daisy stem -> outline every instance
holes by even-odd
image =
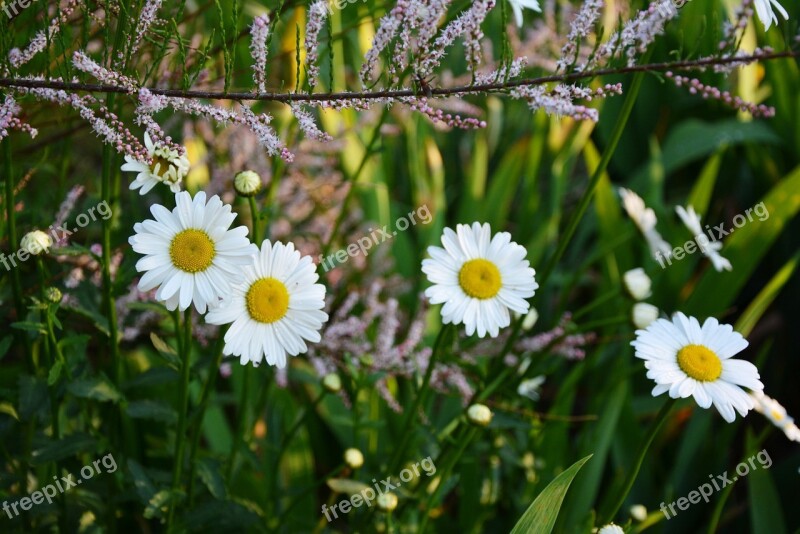
[[[676,402],[676,399],[668,398],[654,419],[644,439],[640,445],[633,464],[621,489],[610,511],[599,524],[606,524],[612,521],[623,504],[633,486],[648,450],[658,432],[666,420],[669,413]]]
[[[545,287],[545,283],[570,244],[573,236],[587,209],[599,182],[606,170],[616,150],[636,101],[644,78],[645,72],[636,72],[630,85],[626,90],[626,96],[607,145],[603,151],[600,161],[594,170],[588,185],[581,198],[577,207],[570,218],[567,226],[560,238],[558,248],[543,270],[539,283],[539,287]],[[642,63],[647,63],[653,52],[652,46],[642,58]]]
[[[450,457],[442,468],[440,478],[441,482],[437,485],[436,489],[429,494],[425,500],[425,504],[423,513],[423,517],[419,532],[426,532],[427,527],[430,517],[431,508],[434,504],[446,480],[447,482],[450,473],[457,463],[469,444],[478,432],[478,428],[472,427],[466,433],[459,441],[459,445],[454,454]]]
[[[180,348],[182,363],[178,407],[178,422],[176,435],[172,483],[173,498],[169,510],[167,525],[167,531],[171,533],[176,506],[174,498],[180,487],[183,464],[183,459],[187,418],[189,380],[190,382],[192,329],[191,322],[191,308],[187,308],[184,313],[184,319],[183,324],[184,330],[182,342]]]
[[[403,453],[407,450],[409,442],[413,434],[412,427],[417,415],[418,410],[424,403],[430,384],[431,379],[435,365],[440,357],[445,343],[445,339],[451,330],[452,324],[444,324],[440,330],[434,344],[433,350],[421,385],[415,396],[411,406],[406,413],[400,436],[400,442],[396,448],[391,461],[389,463],[389,472],[396,473],[403,459]]]
[[[254,196],[250,196],[248,199],[251,213],[252,221],[252,231],[253,241],[257,246],[261,246],[260,234],[259,229],[260,222],[259,211]]]
[[[238,405],[239,415],[236,426],[236,431],[232,438],[231,450],[229,456],[226,471],[226,477],[229,487],[231,484],[236,458],[239,448],[242,444],[240,442],[245,442],[244,435],[245,431],[248,427],[246,419],[248,419],[248,412],[247,408],[250,388],[251,373],[248,365],[242,366],[242,386],[240,398]]]
[[[227,327],[220,329],[219,336],[213,349],[214,357],[210,365],[197,410],[195,415],[194,428],[191,433],[191,439],[189,459],[188,486],[188,496],[189,508],[192,508],[194,503],[194,478],[196,458],[197,451],[199,444],[205,412],[207,408],[211,392],[214,388],[223,356],[223,352],[224,336],[227,330]]]
[[[289,430],[284,435],[274,461],[272,472],[272,479],[269,496],[274,495],[277,489],[278,474],[282,457],[292,440],[303,424],[310,413],[315,411],[328,392],[324,388],[309,407],[305,408]],[[277,502],[276,507],[280,504]]]

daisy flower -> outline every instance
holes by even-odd
[[[136,263],[137,272],[145,272],[138,284],[139,291],[149,291],[157,287],[156,299],[163,302],[169,310],[186,310],[192,303],[200,314],[206,313],[206,307],[215,307],[223,296],[229,294],[233,279],[239,279],[242,266],[251,263],[253,255],[257,253],[257,247],[249,242],[247,226],[228,229],[236,216],[231,210],[231,206],[223,203],[218,196],[213,196],[207,202],[205,192],[198,192],[193,199],[189,193],[184,191],[175,195],[176,207],[171,211],[159,204],[151,205],[151,212],[155,218],[134,225],[135,234],[128,239],[135,252],[146,255]]]
[[[520,27],[523,25],[523,9],[525,8],[533,10],[538,12],[542,12],[540,6],[537,0],[508,0],[514,13],[517,25]]]
[[[621,196],[623,206],[626,211],[646,240],[653,256],[657,258],[659,254],[666,258],[672,257],[672,247],[666,242],[655,228],[657,221],[657,217],[652,209],[646,207],[642,198],[632,191],[624,188],[620,188],[619,192]]]
[[[708,258],[712,263],[715,269],[719,272],[723,270],[732,271],[732,266],[730,261],[720,255],[719,251],[722,247],[721,241],[709,241],[702,229],[700,217],[690,205],[687,210],[681,206],[676,206],[675,209],[684,224],[694,236],[702,254]]]
[[[431,259],[422,260],[422,270],[433,285],[424,292],[432,304],[444,304],[441,313],[445,324],[464,324],[468,335],[477,331],[479,337],[484,337],[488,331],[491,337],[497,337],[500,329],[510,325],[510,310],[525,315],[530,307],[525,299],[530,298],[538,287],[534,278],[535,272],[525,258],[526,252],[525,248],[513,242],[509,233],[501,232],[491,236],[490,225],[474,222],[471,226],[459,224],[455,232],[446,227],[441,240],[445,248],[432,246],[427,249]]]
[[[648,377],[657,383],[651,394],[657,396],[668,391],[671,398],[684,398],[693,396],[698,405],[705,409],[713,404],[727,422],[733,422],[735,418],[734,408],[743,418],[754,405],[754,401],[740,386],[756,391],[764,390],[758,371],[751,362],[731,358],[748,346],[748,342],[729,325],[720,324],[715,318],[708,318],[701,327],[697,319],[679,312],[674,315],[672,320],[658,319],[643,330],[636,330],[637,339],[630,343],[635,349],[636,357],[644,359]]]
[[[321,338],[319,331],[329,317],[324,311],[325,286],[317,283],[318,277],[315,267],[310,256],[301,256],[292,243],[286,245],[265,240],[258,255],[238,274],[244,282],[232,288],[219,307],[209,312],[206,322],[219,325],[233,323],[224,337],[224,354],[239,356],[242,366],[248,362],[258,365],[264,359],[270,364],[282,368],[286,366],[287,355],[296,356],[307,351],[306,341],[319,342]]]
[[[755,0],[755,9],[759,18],[764,25],[765,31],[769,29],[772,23],[778,24],[779,20],[773,10],[773,5],[784,19],[788,20],[789,17],[787,12],[777,0]]]
[[[144,195],[160,182],[167,184],[173,193],[178,193],[181,189],[180,185],[189,168],[189,162],[186,155],[162,145],[155,145],[147,132],[145,132],[145,145],[152,163],[140,161],[129,155],[125,156],[125,161],[120,170],[138,173],[135,179],[130,185],[131,190],[140,189],[140,195]]]
[[[751,398],[753,399],[755,404],[754,409],[765,416],[771,422],[785,433],[790,440],[796,441],[800,441],[800,430],[794,422],[793,418],[787,415],[786,409],[776,400],[766,395],[761,391],[755,391],[750,393]]]

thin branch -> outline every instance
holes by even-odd
[[[655,63],[552,75],[504,82],[430,89],[430,96],[447,96],[497,92],[517,87],[534,86],[552,82],[566,82],[609,75],[642,72],[661,72],[673,70],[683,70],[740,63],[750,63],[756,61],[799,57],[800,51],[789,51],[772,53]],[[168,89],[148,88],[152,94],[179,98],[245,101],[309,102],[313,101],[334,102],[338,101],[389,99],[418,96],[418,92],[411,89],[387,90],[360,92],[346,92],[311,94],[305,93],[261,93]],[[98,93],[130,93],[129,89],[121,86],[50,80],[7,78],[0,78],[0,87],[35,88],[59,89],[68,91]]]

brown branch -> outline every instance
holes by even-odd
[[[686,70],[707,67],[785,58],[792,58],[800,56],[800,51],[789,51],[764,54],[655,63],[552,75],[504,82],[444,88],[430,88],[430,95],[438,97],[471,94],[497,92],[517,87],[534,86],[552,82],[566,82],[609,75],[639,72],[661,72],[673,70]],[[373,100],[378,99],[391,99],[418,96],[417,92],[411,89],[383,90],[365,92],[305,93],[266,93],[232,92],[148,88],[152,94],[178,98],[246,101],[264,101],[291,102],[302,101],[326,102],[347,101],[357,99]],[[95,93],[131,93],[124,87],[106,84],[97,84],[51,80],[0,78],[0,87],[35,88],[44,88]]]

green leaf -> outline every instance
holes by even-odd
[[[35,413],[47,405],[48,394],[47,385],[43,380],[39,380],[35,377],[26,375],[22,375],[19,379],[19,396],[18,405],[19,413],[23,420],[27,420]]]
[[[16,410],[12,404],[7,402],[0,402],[0,412],[10,416],[19,421],[19,417]]]
[[[134,486],[143,504],[147,504],[153,497],[156,493],[156,489],[144,469],[139,463],[132,459],[129,459],[127,463],[130,472],[133,478]]]
[[[42,334],[46,334],[47,332],[44,325],[41,323],[29,321],[22,321],[18,322],[11,323],[11,327],[21,330],[41,333]]]
[[[181,365],[181,361],[176,352],[173,348],[157,335],[151,331],[150,338],[154,347],[167,363],[167,364],[176,369],[180,369]]]
[[[106,376],[102,374],[88,378],[78,379],[68,386],[68,391],[77,397],[98,400],[102,402],[109,401],[117,403],[125,397],[118,391]]]
[[[58,441],[54,441],[32,453],[31,462],[34,465],[41,465],[49,462],[58,461],[82,453],[93,453],[96,449],[97,441],[87,434],[77,433],[68,436]]]
[[[150,400],[137,400],[128,403],[126,409],[127,414],[132,418],[137,419],[146,419],[163,422],[169,424],[174,424],[178,420],[178,415],[175,409],[162,402]]]
[[[693,207],[698,214],[706,214],[718,175],[721,164],[724,151],[720,150],[711,157],[704,166],[685,204]]]
[[[520,519],[512,530],[510,534],[549,534],[552,530],[561,507],[564,498],[573,480],[582,466],[592,457],[589,455],[576,462],[565,471],[559,474],[537,497]]]
[[[220,464],[215,460],[209,458],[205,458],[198,461],[197,469],[197,473],[214,498],[222,500],[227,498],[227,490],[224,479],[221,474]]]
[[[63,367],[63,363],[61,360],[57,360],[53,365],[50,370],[48,374],[48,378],[47,382],[49,386],[51,386],[56,383],[61,374]]]
[[[751,520],[752,532],[756,534],[784,534],[787,530],[783,519],[784,513],[780,504],[780,497],[768,469],[754,458],[751,464],[745,461],[741,462],[749,467],[750,471],[746,478],[750,503]],[[752,452],[755,446],[753,437],[748,434],[748,443],[747,450]],[[755,454],[766,453],[766,449]],[[753,469],[752,464],[758,468]]]
[[[359,493],[370,487],[366,484],[362,482],[349,479],[333,478],[327,481],[327,484],[331,490],[337,493],[346,494],[350,495]]]
[[[160,490],[150,500],[143,514],[146,519],[151,519],[155,517],[160,517],[167,512],[171,504],[175,505],[176,504],[183,500],[184,495],[183,492],[168,490]]]
[[[13,335],[6,335],[0,342],[0,361],[6,355],[13,341]]]
[[[778,271],[768,283],[751,302],[743,313],[739,318],[734,328],[738,332],[747,337],[770,305],[777,296],[785,284],[791,277],[795,270],[800,259],[800,251]]]
[[[692,161],[699,159],[724,147],[750,142],[764,144],[781,144],[782,140],[771,128],[762,122],[742,122],[736,119],[730,119],[710,123],[695,119],[689,119],[674,127],[665,141],[663,146],[662,157],[667,175],[673,171]]]

